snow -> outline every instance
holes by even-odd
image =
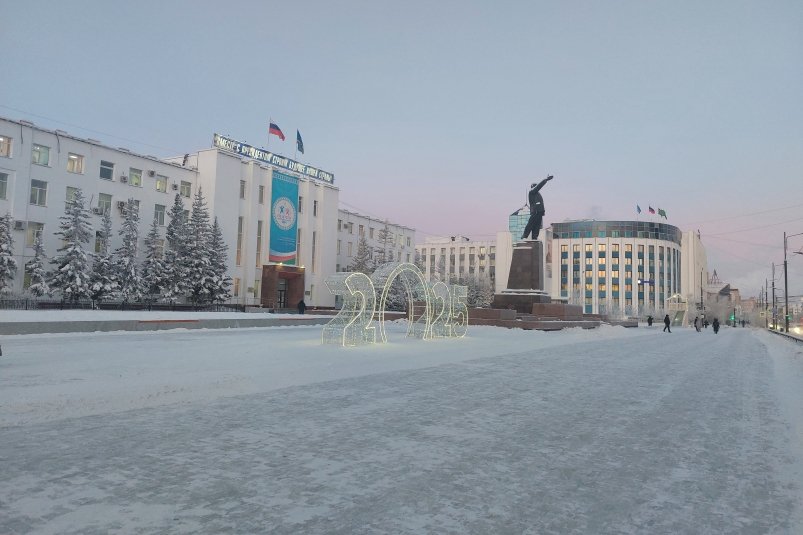
[[[803,346],[757,330],[723,328],[717,336],[707,330],[604,327],[548,332],[472,327],[464,339],[423,341],[403,338],[404,324],[392,324],[389,344],[354,348],[320,345],[321,327],[298,327],[5,336],[0,359],[0,533],[170,532],[175,533],[795,533],[803,531]],[[79,313],[148,315],[183,313],[69,311],[71,321]],[[59,320],[59,311],[33,312],[42,321]]]

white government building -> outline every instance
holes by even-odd
[[[104,209],[112,212],[113,233],[112,248],[121,245],[117,231],[122,221],[121,203],[133,197],[140,206],[140,237],[144,238],[154,217],[163,228],[169,223],[167,215],[178,192],[189,211],[196,189],[201,188],[212,218],[217,217],[228,247],[228,272],[233,280],[233,300],[245,304],[259,303],[269,307],[293,307],[303,296],[308,306],[334,307],[335,299],[325,286],[325,279],[346,263],[347,255],[338,255],[338,242],[354,243],[343,238],[342,222],[364,221],[366,229],[377,229],[381,223],[339,209],[339,190],[330,173],[223,136],[214,135],[211,148],[167,159],[136,154],[124,148],[115,148],[92,139],[84,139],[59,130],[46,130],[29,122],[0,118],[0,213],[10,213],[18,271],[12,285],[15,292],[24,291],[24,264],[32,257],[35,238],[41,233],[46,254],[52,258],[60,244],[55,232],[67,201],[78,187],[90,203],[97,231]],[[405,259],[412,254],[416,231],[393,224],[395,258]]]

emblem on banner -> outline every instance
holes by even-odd
[[[272,210],[273,214],[273,219],[279,229],[286,230],[292,228],[295,223],[296,217],[296,211],[292,202],[286,197],[279,197],[274,203]]]

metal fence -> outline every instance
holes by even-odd
[[[194,311],[217,312],[245,311],[246,305],[232,302],[196,305],[186,303],[134,302],[107,301],[95,302],[89,300],[67,301],[39,298],[27,298],[22,297],[0,299],[0,309],[9,310],[75,310],[79,309],[90,310],[137,310],[160,311]]]

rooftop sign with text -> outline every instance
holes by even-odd
[[[214,134],[214,138],[213,145],[218,148],[274,166],[282,168],[330,184],[334,184],[334,175],[324,171],[271,152],[266,150],[257,148],[241,142],[222,136],[218,134]]]

